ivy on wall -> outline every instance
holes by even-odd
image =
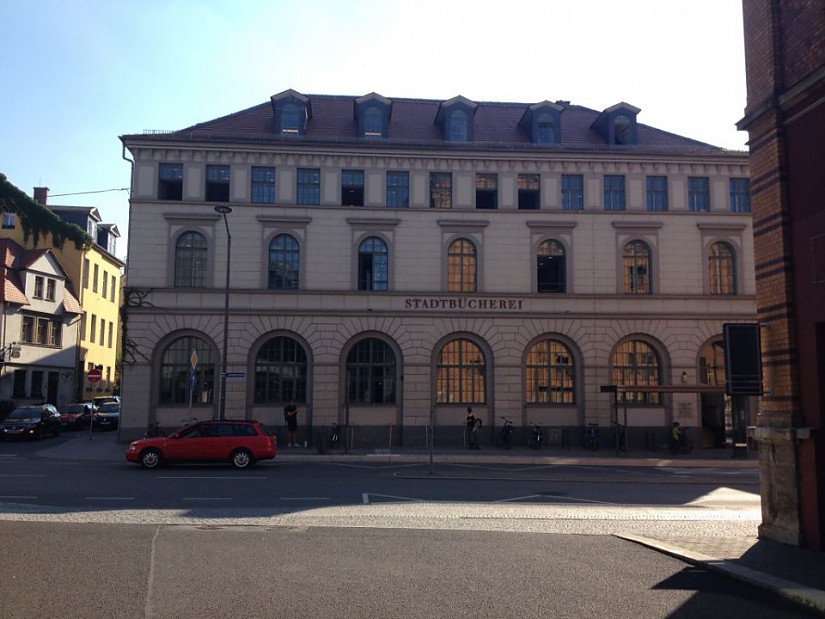
[[[16,214],[19,220],[24,233],[24,242],[32,241],[35,248],[42,239],[45,243],[50,235],[53,247],[62,248],[66,241],[73,242],[78,250],[86,250],[92,246],[93,240],[89,234],[75,224],[66,223],[48,208],[35,201],[11,183],[4,174],[0,173],[0,210]]]

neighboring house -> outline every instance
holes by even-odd
[[[434,422],[436,441],[461,443],[465,408],[472,405],[488,441],[507,415],[522,429],[534,421],[578,442],[589,421],[609,429],[615,420],[614,400],[600,386],[619,385],[620,421],[627,420],[632,445],[662,443],[673,420],[693,428],[699,445],[723,446],[732,421],[723,391],[722,324],[755,320],[752,229],[747,156],[637,123],[638,108],[623,102],[600,112],[563,101],[530,104],[474,102],[460,96],[444,101],[300,94],[290,89],[246,110],[171,133],[154,132],[120,138],[133,157],[129,261],[128,348],[124,353],[122,436],[139,435],[150,421],[173,427],[191,411],[200,418],[220,415],[223,341],[228,341],[225,414],[280,425],[283,404],[295,399],[304,431],[337,422],[353,425],[359,444],[423,444],[427,425]],[[225,276],[230,258],[228,334],[223,327]]]
[[[38,186],[34,191],[34,201],[48,209],[64,222],[77,225],[94,240],[88,249],[79,249],[72,243],[68,242],[59,247],[52,246],[50,237],[24,240],[24,232],[18,218],[2,231],[2,236],[9,237],[28,247],[50,247],[72,282],[85,312],[80,330],[79,347],[77,351],[76,399],[87,400],[94,396],[115,393],[119,384],[118,355],[120,328],[121,279],[126,264],[115,256],[116,241],[120,234],[115,224],[103,224],[97,208],[91,207],[48,205],[48,188]],[[92,384],[85,379],[86,371],[94,367],[100,368],[104,378],[98,383]]]
[[[13,399],[19,404],[46,401],[59,406],[74,399],[75,359],[79,328],[83,311],[64,270],[50,249],[25,249],[12,239],[0,239],[0,344],[3,361],[0,371],[0,399]]]

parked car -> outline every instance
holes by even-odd
[[[115,429],[119,426],[120,410],[120,402],[116,403],[109,403],[100,405],[92,416],[92,421],[94,429],[103,430]]]
[[[195,462],[222,461],[231,463],[236,468],[243,469],[252,466],[257,460],[272,459],[277,455],[277,439],[267,428],[257,421],[246,420],[197,421],[168,436],[141,439],[131,443],[125,454],[126,459],[151,469],[168,462]]]
[[[60,418],[61,425],[63,429],[69,429],[88,428],[91,421],[93,409],[93,404],[86,402],[79,402],[64,405],[59,408]]]
[[[115,403],[120,404],[121,401],[120,396],[112,395],[105,396],[98,396],[93,398],[93,403],[95,407],[99,407],[105,404]]]
[[[41,404],[43,405],[25,406],[19,407],[12,411],[0,425],[0,435],[4,438],[27,438],[39,440],[48,434],[59,436],[61,429],[60,415],[55,407],[50,404]]]

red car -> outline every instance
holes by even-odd
[[[166,462],[192,462],[225,461],[240,469],[248,468],[258,460],[273,459],[277,453],[277,439],[263,425],[256,421],[224,420],[226,421],[204,421],[196,422],[168,436],[141,439],[131,443],[124,455],[128,461],[138,463],[147,468],[155,468]]]

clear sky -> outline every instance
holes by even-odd
[[[3,94],[0,98],[0,172],[30,196],[35,185],[50,187],[50,204],[97,206],[105,223],[116,223],[122,234],[117,253],[123,259],[127,250],[129,166],[122,158],[121,135],[153,130],[179,129],[257,105],[289,87],[305,94],[363,95],[374,91],[384,96],[445,100],[460,94],[472,100],[531,103],[561,99],[599,111],[623,100],[641,109],[638,122],[725,148],[745,150],[746,133],[736,131],[734,124],[743,116],[746,99],[741,0],[524,0],[513,2],[443,0],[0,0]]]

